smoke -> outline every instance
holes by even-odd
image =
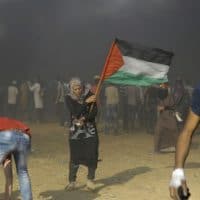
[[[3,3],[1,4],[7,3],[20,2],[25,1],[23,0],[0,0],[0,4]]]
[[[0,24],[0,39],[3,39],[6,33],[6,26],[4,24]]]

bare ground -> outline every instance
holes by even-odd
[[[133,134],[122,134],[118,136],[110,135],[105,135],[100,132],[100,160],[96,175],[96,183],[102,184],[96,191],[92,192],[85,189],[87,171],[85,167],[81,166],[78,175],[78,189],[69,193],[63,189],[67,185],[68,163],[69,159],[68,148],[67,131],[63,128],[54,123],[47,123],[40,125],[31,125],[33,137],[32,142],[32,147],[33,151],[30,156],[29,161],[29,172],[31,177],[34,200],[43,200],[47,199],[60,200],[134,200],[169,200],[168,185],[173,165],[174,157],[174,153],[156,154],[153,153],[153,137],[142,132],[138,132]],[[191,200],[196,200],[200,199],[200,192],[199,188],[200,184],[200,149],[198,144],[200,144],[200,136],[196,134],[193,140],[193,145],[190,154],[188,158],[185,172],[187,177],[192,194]],[[4,181],[3,172],[1,169],[0,174],[0,196],[2,199],[4,187]],[[19,194],[18,187],[18,183],[16,179],[16,174],[14,174],[14,200]]]

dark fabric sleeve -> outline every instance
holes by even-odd
[[[94,121],[98,111],[97,106],[97,104],[95,103],[91,104],[90,103],[87,107],[87,110],[84,116],[86,119],[86,121]]]
[[[181,100],[177,106],[176,104],[176,111],[178,111],[181,115],[184,121],[186,121],[184,120],[188,117],[187,116],[188,113],[191,100],[189,94],[187,90],[186,91],[185,89],[184,94]]]
[[[66,96],[65,102],[68,109],[72,118],[72,116],[78,119],[81,117],[85,117],[85,121],[94,121],[97,114],[97,105],[96,103],[92,103],[88,104],[85,102],[82,104],[80,104],[78,103],[69,96]],[[84,101],[93,94],[94,93],[88,93],[88,95],[86,96]]]
[[[84,112],[84,111],[86,107],[86,103],[82,104],[79,104],[69,96],[67,95],[65,99],[66,106],[72,117],[73,115],[76,119],[77,118],[81,117]]]
[[[90,104],[85,103],[85,105],[86,105],[84,109],[85,109],[84,112],[83,116],[84,116],[86,120],[84,121],[95,121],[95,117],[96,117],[98,111],[96,102],[94,103],[88,103]],[[93,93],[89,91],[85,98],[85,102],[87,98],[95,94],[93,94]]]
[[[195,88],[193,92],[192,99],[191,108],[194,113],[199,116],[200,116],[200,87],[196,88]]]

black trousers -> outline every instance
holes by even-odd
[[[79,166],[80,165],[75,164],[70,162],[69,167],[69,182],[73,182],[76,181],[77,174]],[[95,174],[96,168],[88,167],[88,173],[87,178],[90,180],[94,180],[95,176]]]

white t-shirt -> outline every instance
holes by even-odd
[[[40,89],[41,87],[39,83],[35,83],[31,86],[29,86],[29,88],[33,93],[34,100],[34,104],[36,109],[42,109],[43,107],[43,99],[41,95],[40,94]]]
[[[114,86],[108,86],[105,88],[106,104],[109,105],[115,105],[119,103],[119,94],[118,89]]]
[[[16,104],[17,102],[17,100],[18,90],[16,86],[11,85],[11,86],[8,87],[8,104]]]

